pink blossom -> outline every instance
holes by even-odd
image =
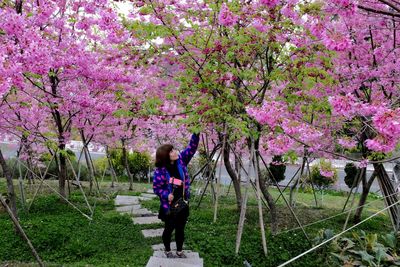
[[[332,107],[335,114],[341,115],[349,119],[355,116],[357,113],[358,104],[356,99],[352,94],[348,94],[344,96],[340,95],[331,97],[330,96],[329,101]]]
[[[332,7],[340,14],[346,15],[347,16],[354,15],[356,9],[356,5],[353,0],[331,0]]]
[[[335,31],[328,31],[328,30],[323,33],[322,37],[322,41],[327,48],[334,51],[343,51],[347,50],[351,47],[351,43],[349,37],[342,33],[343,32]]]
[[[261,4],[266,5],[270,8],[274,8],[278,4],[280,0],[260,0],[260,2]]]
[[[368,159],[364,159],[360,161],[357,167],[360,168],[366,168],[368,164],[369,160],[368,162]]]
[[[369,149],[374,151],[387,153],[392,151],[395,148],[396,144],[396,140],[391,138],[387,138],[380,136],[377,137],[373,139],[367,139],[365,142],[365,144]]]
[[[256,21],[255,19],[252,25],[254,28],[260,32],[266,32],[269,28],[270,27],[266,26],[264,21],[260,19],[256,19]]]
[[[286,113],[284,104],[281,103],[277,101],[271,101],[269,102],[265,102],[262,107],[248,107],[247,109],[247,113],[251,116],[255,118],[258,122],[264,125],[265,124],[272,128],[273,128],[278,125],[284,116],[282,115]]]
[[[397,109],[393,110],[391,110],[387,109],[379,111],[376,115],[373,116],[373,124],[378,131],[380,133],[385,136],[398,139],[400,136],[400,108]]]
[[[339,144],[343,147],[348,149],[352,149],[353,148],[357,145],[357,141],[346,138],[341,138],[339,139],[338,140],[338,144]]]
[[[321,168],[320,170],[320,174],[325,177],[330,178],[332,178],[334,175],[335,174],[334,171],[330,170],[325,170]]]
[[[223,3],[221,7],[220,12],[218,17],[219,21],[219,24],[225,26],[229,27],[234,25],[236,22],[238,18],[230,11],[226,4],[227,3]]]
[[[268,141],[267,142],[268,152],[272,155],[282,155],[288,152],[293,147],[294,143],[293,139],[292,139],[287,136],[283,134],[281,134]]]

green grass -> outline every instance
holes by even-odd
[[[19,215],[21,224],[41,257],[47,263],[66,266],[145,266],[152,253],[150,240],[145,240],[141,233],[142,226],[134,225],[128,215],[120,216],[114,209],[113,199],[116,193],[104,194],[100,197],[89,196],[89,201],[92,205],[96,203],[94,218],[91,222],[69,205],[63,203],[54,195],[43,194],[35,199],[29,212],[20,211]],[[35,262],[26,243],[14,233],[13,226],[7,214],[0,212],[0,262]],[[85,213],[90,214],[88,209],[80,192],[76,191],[71,194],[69,200]],[[137,186],[141,188],[143,185]]]
[[[21,224],[46,263],[51,265],[76,266],[145,266],[152,253],[151,244],[161,243],[161,238],[145,239],[139,230],[151,227],[134,225],[128,215],[122,216],[114,211],[113,200],[116,194],[137,194],[151,188],[150,184],[134,183],[134,191],[127,191],[127,183],[121,183],[115,188],[110,188],[110,182],[100,184],[102,194],[98,196],[89,196],[89,202],[96,205],[94,219],[91,223],[70,206],[59,201],[57,197],[44,187],[39,197],[34,200],[30,212],[20,212]],[[191,208],[185,243],[189,249],[199,252],[205,262],[205,266],[243,266],[243,261],[247,260],[252,266],[276,266],[308,249],[310,245],[300,230],[285,232],[285,230],[297,227],[292,215],[281,199],[278,203],[278,214],[279,230],[277,235],[272,236],[269,230],[269,212],[264,208],[264,217],[267,234],[268,256],[264,256],[262,247],[256,199],[252,191],[248,204],[248,210],[239,255],[234,255],[238,218],[233,192],[226,194],[228,187],[222,187],[217,223],[213,223],[213,205],[209,193],[204,199],[199,209],[195,208],[198,198],[192,197]],[[341,208],[346,198],[346,193],[328,192],[318,207],[314,207],[314,198],[312,192],[299,192],[296,198],[298,202],[294,210],[303,225],[341,212]],[[12,225],[7,215],[0,212],[0,262],[35,262],[27,245],[14,233]],[[337,233],[341,231],[346,215],[342,215],[328,221],[305,228],[311,240],[323,229],[332,229]],[[390,231],[390,221],[385,213],[365,223],[358,228],[368,232],[384,233]],[[292,266],[326,266],[327,249],[322,249],[297,260]],[[89,212],[79,191],[74,190],[69,199],[85,212]],[[373,203],[364,213],[364,218],[384,205],[382,200]],[[143,206],[158,212],[159,202],[155,200],[144,202]],[[32,199],[33,189],[26,188],[28,199]],[[4,180],[0,178],[0,189],[5,191]],[[275,198],[279,192],[275,189],[270,189]],[[55,189],[56,181],[49,181]],[[371,197],[368,201],[374,201],[377,197]],[[88,184],[84,184],[86,192]]]
[[[264,218],[267,234],[268,257],[264,256],[262,247],[257,204],[254,194],[251,194],[248,204],[248,210],[239,255],[234,255],[238,220],[234,197],[230,194],[219,198],[220,203],[217,222],[213,224],[213,205],[209,196],[204,199],[199,209],[195,208],[198,198],[193,199],[191,205],[191,213],[187,227],[186,242],[189,248],[200,253],[205,261],[205,266],[243,266],[243,261],[247,260],[252,266],[276,266],[307,250],[310,246],[301,230],[286,232],[284,231],[298,226],[289,210],[282,201],[278,201],[278,220],[279,230],[276,236],[271,235],[269,224],[270,220],[268,211],[264,210]],[[341,204],[346,200],[346,194],[335,194],[324,196],[324,203],[317,208],[308,205],[298,204],[294,210],[302,223],[307,224],[337,214],[341,212]],[[312,242],[322,229],[333,229],[336,234],[340,232],[346,219],[346,213],[335,218],[322,223],[306,227],[306,231]],[[362,224],[358,229],[362,229],[367,232],[385,233],[391,231],[389,218],[384,214]],[[317,266],[326,265],[325,260],[328,252],[323,249],[306,255],[295,262],[290,266]],[[298,194],[297,199],[302,203],[313,203],[314,199],[312,193],[303,192]],[[159,203],[156,199],[143,204],[148,208],[157,211]],[[382,200],[373,203],[375,209],[383,206]],[[373,210],[366,210],[363,217],[370,215]],[[277,189],[271,189],[273,195],[277,195]],[[372,197],[371,201],[376,199]]]
[[[140,234],[141,228],[132,224],[131,219],[127,216],[121,216],[113,211],[112,201],[97,201],[97,206],[93,221],[89,221],[77,212],[58,200],[56,196],[47,196],[36,199],[29,213],[20,213],[21,224],[44,261],[59,264],[69,264],[73,266],[83,266],[87,264],[98,266],[144,266],[152,252],[150,245]],[[0,238],[0,261],[18,261],[25,262],[34,261],[26,244],[15,235],[11,222],[5,214],[0,214],[0,227],[2,234]],[[72,201],[77,202],[79,197],[72,197]],[[80,208],[85,210],[81,201]]]

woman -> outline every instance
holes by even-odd
[[[187,166],[197,149],[199,142],[199,134],[193,134],[187,148],[180,153],[170,144],[161,145],[156,152],[156,158],[155,162],[156,168],[154,173],[153,186],[154,193],[158,195],[160,199],[160,203],[159,218],[166,223],[165,225],[162,237],[165,248],[165,253],[168,258],[174,257],[170,247],[171,238],[173,230],[175,230],[175,239],[177,247],[176,255],[180,258],[185,258],[186,256],[183,252],[184,233],[185,227],[189,213],[189,207],[183,209],[176,214],[171,212],[170,207],[175,204],[182,197],[186,202],[190,196],[190,181],[187,169]]]

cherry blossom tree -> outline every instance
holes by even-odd
[[[16,3],[17,8],[5,7],[0,10],[1,14],[2,44],[3,57],[1,67],[2,78],[0,87],[3,95],[13,90],[31,97],[28,103],[38,106],[45,115],[39,119],[46,123],[48,131],[40,133],[46,137],[55,144],[46,143],[57,154],[56,161],[59,167],[59,190],[62,197],[66,197],[65,187],[66,171],[66,159],[65,146],[71,135],[74,119],[84,109],[92,108],[91,102],[96,102],[95,98],[131,85],[134,72],[128,73],[130,63],[135,57],[125,57],[125,50],[136,46],[135,40],[130,39],[117,14],[108,1],[25,1]],[[103,109],[91,110],[101,117],[107,110],[105,105]]]
[[[260,142],[262,127],[245,111],[249,106],[262,104],[264,100],[278,97],[277,92],[291,87],[283,82],[294,69],[287,65],[292,56],[311,57],[314,51],[306,51],[305,47],[312,41],[312,36],[304,31],[302,17],[307,13],[306,8],[299,8],[298,1],[246,1],[220,2],[206,1],[191,3],[180,1],[133,1],[139,9],[139,14],[132,14],[136,31],[148,44],[152,52],[157,53],[159,57],[166,57],[172,62],[181,66],[180,72],[176,72],[174,78],[180,83],[175,95],[184,112],[188,114],[184,123],[195,126],[200,121],[205,125],[211,122],[219,134],[220,143],[227,136],[228,144],[224,148],[224,163],[233,182],[239,210],[242,202],[240,183],[230,161],[231,149],[236,141],[242,142],[243,136],[255,136],[256,150],[265,151]],[[266,181],[261,180],[262,191],[271,209],[272,217],[275,218],[276,211],[274,201],[268,190]],[[304,65],[295,66],[299,72],[309,67]],[[160,37],[163,42],[157,43],[153,41]],[[260,160],[257,155],[257,163],[258,169]],[[309,133],[301,134],[302,138]],[[314,138],[318,138],[318,134],[314,134]]]
[[[272,129],[277,128],[271,141],[281,153],[288,152],[300,144],[304,145],[317,156],[351,158],[336,152],[335,146],[341,147],[345,150],[355,149],[361,153],[360,166],[364,168],[360,180],[363,186],[363,192],[355,218],[356,222],[360,220],[361,212],[373,180],[378,177],[384,196],[391,196],[394,191],[382,164],[385,160],[389,161],[398,144],[399,113],[398,100],[398,67],[397,56],[399,45],[397,38],[398,25],[394,15],[390,16],[363,7],[368,6],[376,10],[389,10],[386,1],[368,1],[360,3],[356,1],[327,1],[326,3],[316,2],[312,5],[313,9],[304,20],[303,26],[314,36],[312,42],[323,46],[330,51],[331,59],[327,60],[319,51],[313,55],[320,53],[318,61],[299,62],[297,57],[293,58],[294,62],[313,66],[316,70],[308,73],[308,79],[303,79],[307,84],[297,87],[295,91],[289,91],[285,98],[294,96],[296,108],[292,107],[289,102],[278,99],[265,100],[261,108],[250,108],[249,112],[261,123]],[[310,119],[306,121],[298,116],[305,108],[298,102],[299,98],[311,98],[310,106],[313,110]],[[365,168],[368,161],[374,165],[375,172],[368,181],[365,175]],[[395,203],[397,199],[390,197],[388,203]],[[296,81],[301,81],[297,71]],[[275,116],[279,113],[284,116]]]

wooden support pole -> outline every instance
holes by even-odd
[[[15,226],[15,227],[19,233],[27,243],[30,248],[32,253],[36,259],[39,265],[39,266],[43,267],[45,266],[42,261],[36,250],[33,246],[29,238],[28,238],[16,217],[14,215],[10,208],[7,204],[3,197],[2,197],[0,193],[0,201],[1,203],[4,207],[9,215]]]
[[[363,168],[358,172],[357,179],[357,184],[356,191],[354,192],[350,207],[345,222],[343,226],[343,231],[346,230],[347,226],[352,210],[353,204],[354,206],[355,198],[356,194],[357,194],[360,183],[361,180],[363,175],[364,175],[366,171],[366,167],[364,168]]]
[[[222,152],[222,150],[221,150],[218,155],[214,165],[212,167],[207,179],[207,182],[201,196],[199,201],[197,205],[197,207],[198,209],[201,203],[207,188],[211,181],[211,187],[212,185],[212,180],[213,174],[214,172],[218,161],[221,156]],[[210,164],[213,162],[209,162]],[[214,199],[214,194],[213,197]]]
[[[306,233],[304,228],[299,219],[295,213],[292,207],[286,198],[283,194],[283,192],[279,187],[277,184],[278,184],[274,176],[269,168],[267,164],[264,160],[260,153],[257,150],[257,153],[262,161],[264,165],[269,173],[273,181],[277,187],[279,192],[290,211],[295,219],[297,223],[301,229],[307,240],[309,241],[310,245],[312,245],[311,241]]]
[[[253,155],[253,165],[255,173],[256,184],[257,192],[258,208],[259,216],[259,220],[261,232],[263,251],[264,251],[264,255],[267,256],[267,248],[265,232],[263,215],[261,199],[261,193],[259,177],[258,164],[255,162],[259,160],[258,159],[254,150],[254,142],[252,139],[252,150],[251,148]]]
[[[93,211],[89,203],[85,193],[82,187],[80,179],[80,172],[78,176],[76,174],[71,161],[68,156],[67,159],[70,165],[74,176],[78,184],[78,186],[84,198],[86,205],[87,203],[88,208],[92,215],[93,215]]]
[[[241,208],[240,216],[238,226],[238,228],[236,240],[236,245],[235,250],[236,256],[239,252],[240,245],[241,243],[241,239],[243,232],[244,225],[247,207],[248,195],[248,189],[250,182],[250,175],[252,158],[253,154],[251,152],[250,157],[249,166],[248,170],[249,170],[246,180],[245,185],[245,192],[243,202]]]

